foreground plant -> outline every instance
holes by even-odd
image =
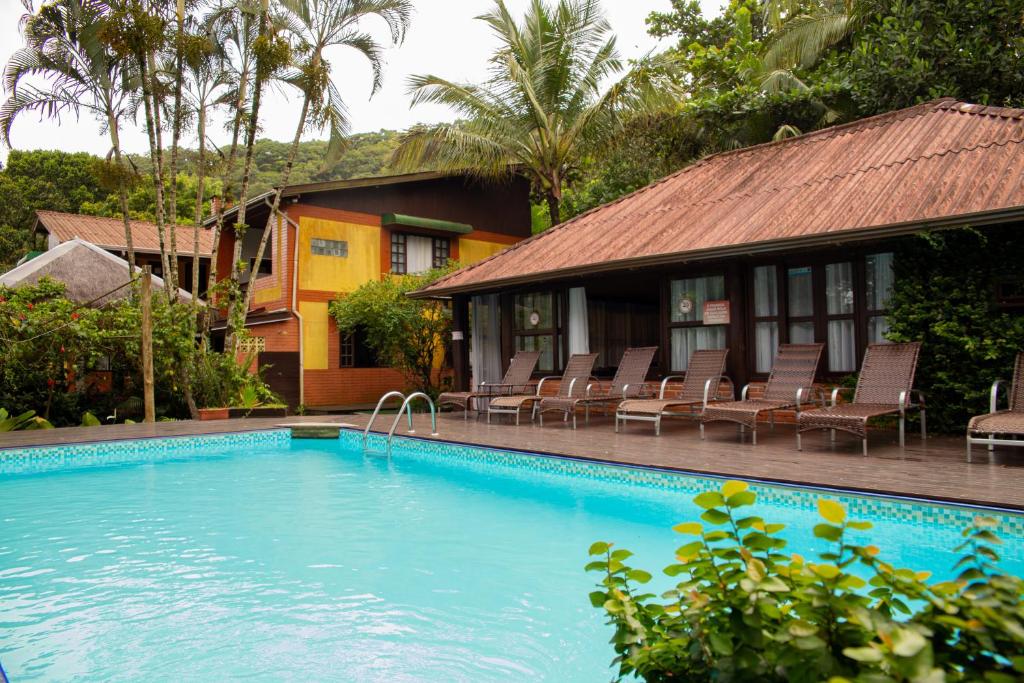
[[[633,675],[648,681],[951,681],[1017,681],[1024,675],[1024,580],[999,572],[993,519],[979,517],[963,534],[959,575],[954,581],[926,584],[931,573],[899,569],[879,559],[879,547],[853,545],[848,532],[870,530],[870,522],[849,520],[842,505],[822,498],[817,505],[823,522],[814,527],[814,535],[832,544],[817,562],[782,552],[787,542],[776,535],[785,527],[739,511],[755,502],[756,496],[744,482],[729,481],[719,491],[702,493],[693,500],[704,510],[700,522],[686,522],[673,528],[696,539],[676,549],[676,562],[663,571],[681,581],[660,600],[639,588],[653,577],[647,572],[625,564],[631,553],[601,541],[590,546],[590,555],[601,557],[587,565],[587,570],[603,573],[600,589],[590,594],[592,605],[605,610],[616,631],[612,641],[620,676]]]

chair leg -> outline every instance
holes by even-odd
[[[577,418],[575,409],[573,409],[572,414],[572,429],[576,431],[577,425]]]
[[[995,434],[989,434],[988,437],[990,441],[988,445],[988,449],[990,452],[994,452],[994,443],[990,442],[995,438]]]
[[[701,440],[705,440],[705,425],[702,420],[699,424],[699,428],[700,438]]]
[[[830,441],[833,445],[834,444],[836,439],[836,430],[831,428],[830,433]]]
[[[770,428],[773,432],[775,427],[774,411],[773,411],[769,413],[770,424]]]
[[[801,434],[798,430],[796,433],[796,448],[798,451],[802,451]]]
[[[585,424],[589,425],[589,422],[590,408],[589,404],[585,404]]]
[[[867,457],[868,453],[868,443],[866,435],[862,440],[862,444],[863,456]]]
[[[542,428],[544,424],[543,421],[543,412],[542,410],[539,414],[539,423]]]
[[[615,433],[619,433],[619,431],[620,421],[619,414],[616,410],[615,419],[615,427],[614,429]]]
[[[923,442],[927,438],[926,421],[926,412],[924,408],[921,408],[920,413],[920,422],[921,438]]]
[[[487,424],[490,425],[491,423],[491,413],[489,409],[488,408],[487,417]]]
[[[902,450],[905,446],[905,417],[902,413],[899,420],[899,445]],[[866,438],[865,441],[866,444]]]
[[[662,415],[658,415],[655,420],[655,434],[656,436],[660,436],[660,431]]]
[[[757,443],[757,428],[755,423],[755,425],[751,430],[752,436],[752,445],[756,445]]]
[[[970,463],[972,462],[972,443],[970,434],[968,433],[966,440],[967,462]]]

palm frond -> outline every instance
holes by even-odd
[[[812,66],[827,50],[844,39],[854,26],[855,17],[843,11],[828,11],[817,14],[797,16],[787,21],[778,31],[766,48],[763,58],[765,69],[771,71],[799,66],[804,67]]]

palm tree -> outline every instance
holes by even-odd
[[[342,150],[348,127],[346,111],[339,92],[331,79],[330,65],[324,56],[327,48],[342,47],[353,49],[367,59],[373,71],[372,96],[382,84],[383,68],[381,48],[371,35],[362,30],[361,26],[370,16],[382,19],[388,27],[392,44],[399,44],[402,40],[412,12],[412,0],[280,0],[285,13],[284,21],[297,44],[295,53],[299,58],[296,71],[287,80],[298,87],[303,96],[299,118],[285,165],[277,184],[267,222],[256,255],[255,264],[261,263],[273,224],[277,218],[282,192],[289,180],[304,130],[309,126],[320,128],[326,125],[329,129],[328,161],[336,159]],[[248,309],[254,288],[250,286],[247,290],[243,311]]]
[[[26,44],[12,55],[4,70],[4,83],[9,96],[0,109],[0,133],[5,144],[11,146],[10,134],[15,118],[31,110],[56,119],[66,112],[78,118],[83,110],[95,114],[110,136],[115,176],[124,226],[130,279],[134,273],[135,257],[128,206],[126,180],[129,173],[124,163],[119,134],[122,122],[130,117],[133,107],[135,75],[128,65],[112,56],[100,36],[106,17],[104,4],[93,0],[61,0],[44,6],[35,14],[30,0],[22,0],[27,13],[20,19]],[[46,81],[48,87],[40,87],[30,82],[35,77]]]
[[[564,187],[578,169],[586,154],[611,140],[629,115],[658,112],[676,104],[680,96],[669,57],[646,58],[625,74],[613,36],[597,0],[560,0],[553,6],[532,0],[521,24],[512,17],[503,0],[496,0],[493,10],[478,18],[488,23],[501,44],[491,59],[490,78],[481,85],[457,83],[432,75],[413,76],[409,82],[414,104],[428,102],[449,105],[464,121],[412,128],[403,138],[392,161],[400,170],[428,166],[447,171],[467,171],[483,177],[504,177],[515,167],[529,177],[536,193],[545,198],[552,225],[560,223],[560,206]],[[615,76],[620,79],[603,89],[604,82]]]
[[[814,65],[829,49],[845,40],[872,14],[880,9],[883,3],[879,0],[776,0],[767,0],[764,7],[766,24],[772,28],[773,34],[767,45],[763,58],[764,67],[769,77],[783,84],[793,79],[792,69],[799,67],[808,68]]]

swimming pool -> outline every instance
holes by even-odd
[[[668,563],[681,539],[670,526],[698,516],[692,495],[721,485],[717,480],[410,439],[398,439],[391,459],[361,453],[358,434],[345,431],[338,441],[291,440],[284,430],[233,435],[139,441],[0,452],[0,660],[12,681],[86,678],[108,680],[328,679],[358,681],[589,681],[610,679],[609,629],[587,598],[595,577],[583,572],[590,542],[609,539],[636,552],[635,565],[656,571]],[[758,515],[789,524],[790,549],[809,556],[825,547],[810,534],[819,494],[846,503],[854,517],[874,521],[872,540],[894,564],[932,570],[938,578],[950,577],[959,530],[975,513],[966,509],[755,485]],[[1024,516],[1000,513],[1005,569],[1024,574]]]

